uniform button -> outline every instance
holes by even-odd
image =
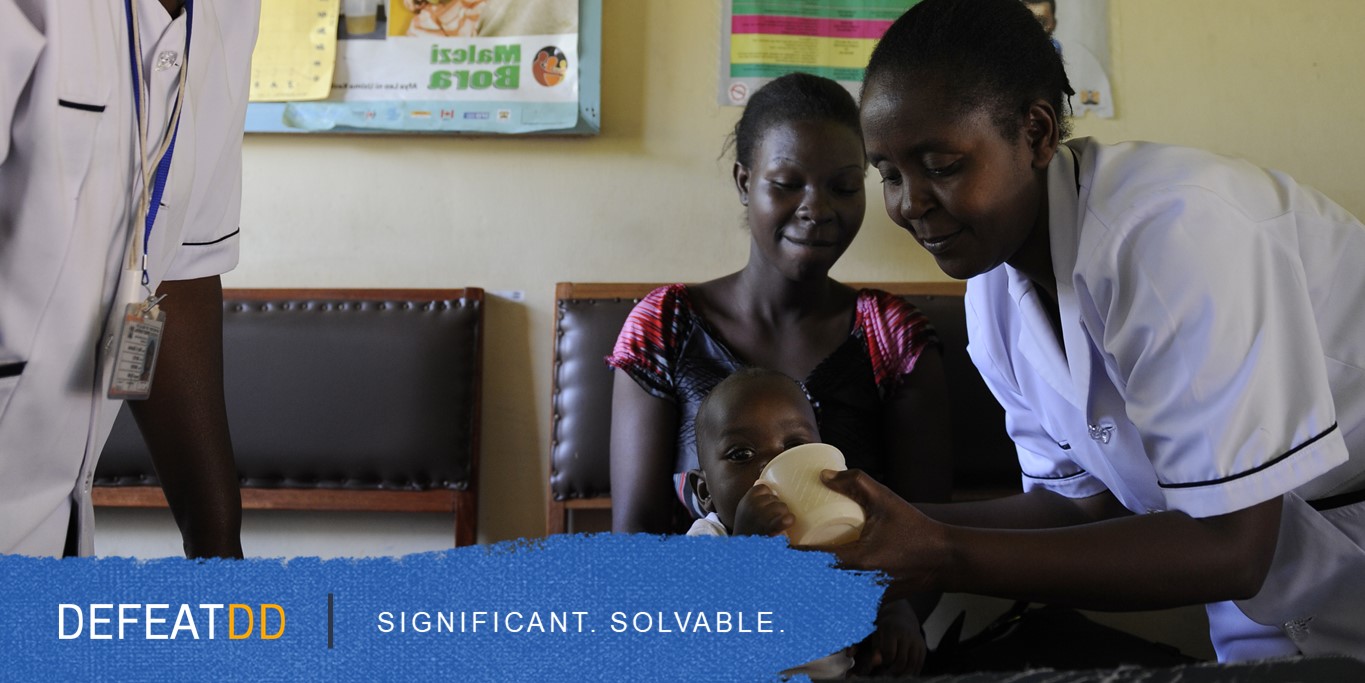
[[[163,51],[158,54],[156,63],[154,67],[156,71],[162,71],[179,66],[179,54],[174,51]]]
[[[1310,624],[1313,618],[1311,616],[1292,620],[1284,623],[1283,628],[1288,637],[1297,642],[1309,635],[1310,629]]]
[[[1114,428],[1112,425],[1105,425],[1089,424],[1088,429],[1090,438],[1106,445],[1110,442]]]

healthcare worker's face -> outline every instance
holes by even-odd
[[[1052,109],[1033,107],[1028,116],[1021,116],[1016,140],[1008,139],[984,106],[963,113],[936,80],[888,75],[868,85],[862,104],[862,121],[869,160],[881,176],[886,210],[892,220],[907,231],[933,256],[942,270],[951,277],[965,279],[989,271],[1014,257],[1037,226],[1046,229],[1045,172],[1056,146],[1055,121],[1036,121]]]
[[[847,126],[829,121],[800,121],[773,125],[763,134],[753,153],[752,168],[736,162],[734,176],[740,199],[746,207],[754,254],[793,281],[824,277],[855,238],[865,214],[865,161],[861,138]]]

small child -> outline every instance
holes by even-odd
[[[689,471],[687,478],[707,516],[694,522],[688,536],[778,535],[796,522],[789,509],[767,485],[754,485],[765,465],[780,453],[795,446],[821,442],[814,410],[804,390],[794,381],[780,372],[757,368],[739,370],[718,384],[701,402],[696,419],[696,443],[700,469]],[[813,677],[838,677],[855,665],[859,674],[894,675],[917,672],[924,659],[925,647],[919,623],[908,602],[901,600],[883,605],[877,621],[877,630],[859,645],[784,673],[801,673]]]
[[[707,516],[695,522],[687,535],[776,535],[790,527],[795,520],[785,504],[765,485],[754,486],[764,466],[780,453],[794,446],[821,441],[815,416],[809,400],[798,384],[779,372],[747,367],[736,372],[716,386],[700,403],[696,420],[696,437],[699,469],[689,471],[687,479]]]

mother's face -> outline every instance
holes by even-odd
[[[908,231],[935,259],[946,275],[962,280],[991,270],[1012,258],[1036,226],[1046,225],[1045,172],[1056,146],[1055,121],[1038,123],[1035,110],[1020,118],[1018,135],[1010,141],[984,106],[960,114],[960,106],[932,79],[915,79],[887,76],[869,84],[862,103],[862,123],[869,160],[882,177],[886,212],[895,223]]]
[[[862,143],[856,132],[847,126],[831,121],[780,122],[764,131],[752,157],[752,168],[736,162],[734,174],[741,201],[747,208],[747,217],[756,254],[791,280],[824,279],[859,231],[865,212],[865,161]]]

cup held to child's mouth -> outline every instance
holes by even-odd
[[[795,519],[795,524],[785,532],[793,546],[823,546],[844,544],[858,539],[865,521],[864,511],[856,502],[844,495],[828,488],[820,478],[823,470],[846,470],[844,455],[834,446],[816,443],[792,447],[772,459],[763,469],[756,483],[766,484],[787,505]]]

